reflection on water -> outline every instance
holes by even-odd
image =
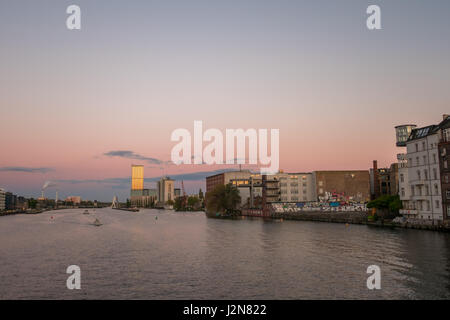
[[[450,235],[425,231],[377,228],[364,226],[293,221],[276,222],[259,220],[230,220],[208,219],[201,213],[177,213],[169,211],[143,210],[137,213],[107,209],[99,209],[85,216],[80,208],[45,213],[37,215],[21,215],[0,217],[0,299],[24,298],[65,299],[309,299],[450,299]],[[66,285],[66,267],[73,264],[81,267],[81,290],[67,290]],[[382,274],[382,290],[368,290],[366,268],[373,264],[380,266]],[[97,217],[103,225],[99,227],[91,225]]]

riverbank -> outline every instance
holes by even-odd
[[[266,219],[283,220],[290,220],[333,223],[356,224],[373,226],[377,227],[394,228],[400,228],[424,230],[446,232],[450,232],[450,226],[442,223],[433,223],[430,221],[424,221],[416,220],[412,221],[408,220],[402,220],[398,221],[390,219],[380,219],[376,221],[370,221],[368,218],[368,211],[342,211],[338,212],[316,211],[287,212],[281,213],[274,213],[264,216],[256,211],[248,211],[240,214],[229,215],[207,214],[205,215],[210,218],[229,219],[240,219],[248,217],[257,217]]]

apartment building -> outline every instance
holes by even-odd
[[[5,210],[6,206],[6,194],[5,190],[0,188],[0,211],[1,211]]]
[[[443,154],[446,149],[445,140],[450,120],[448,115],[444,115],[443,121],[437,125],[431,125],[420,128],[414,128],[411,133],[406,142],[406,154],[398,156],[399,162],[399,189],[400,198],[403,204],[403,209],[399,212],[406,217],[428,220],[441,221],[444,219],[444,212],[443,207],[446,203],[443,198],[441,182],[441,175],[444,179],[444,185],[446,174],[442,175],[441,168],[445,169],[446,155],[440,155],[439,148]]]

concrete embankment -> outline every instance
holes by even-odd
[[[322,212],[306,211],[300,212],[290,212],[278,213],[272,214],[271,218],[290,220],[315,221],[335,223],[342,223],[363,224],[367,224],[367,213],[362,211],[358,212],[328,212],[320,211]]]
[[[429,221],[410,221],[406,220],[402,222],[394,221],[390,219],[386,219],[378,218],[377,221],[370,221],[368,218],[368,212],[364,211],[310,211],[288,212],[273,212],[267,216],[263,216],[260,210],[254,210],[252,211],[244,212],[240,215],[225,216],[221,215],[207,214],[208,217],[213,218],[236,219],[250,217],[260,217],[266,219],[280,219],[287,220],[310,221],[334,223],[359,224],[379,227],[400,228],[406,228],[424,230],[450,232],[450,226],[440,223],[433,223]]]

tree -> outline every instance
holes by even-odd
[[[33,198],[29,199],[28,200],[28,207],[32,209],[36,209],[37,203],[37,201]]]
[[[398,195],[383,195],[378,198],[371,201],[367,203],[367,208],[374,208],[380,211],[382,219],[385,215],[389,216],[393,214],[396,215],[398,214],[400,209],[402,209],[402,204],[400,199]]]
[[[183,205],[182,197],[181,196],[176,198],[175,197],[174,208],[177,211],[184,210]]]
[[[206,208],[208,212],[221,213],[227,214],[236,212],[237,208],[241,201],[239,190],[234,186],[230,184],[225,185],[217,185],[212,191],[208,193],[206,201]]]

